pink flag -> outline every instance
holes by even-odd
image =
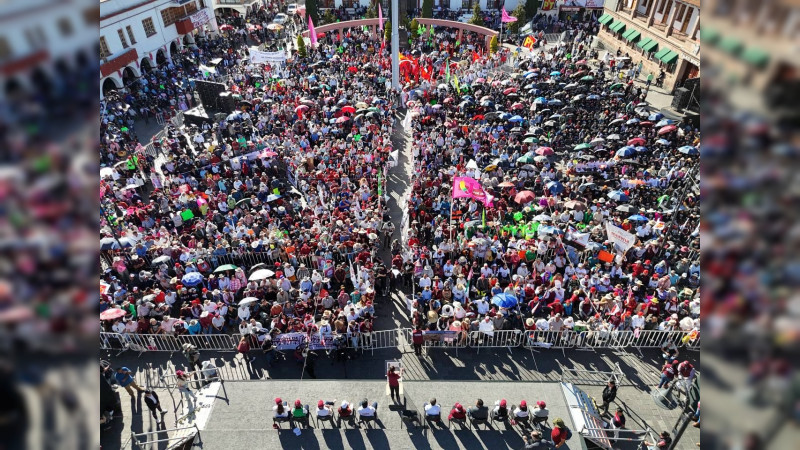
[[[380,3],[378,6],[379,29],[382,31],[383,31],[383,22],[382,9]]]
[[[312,47],[317,45],[317,37],[313,23],[311,16],[309,14],[308,21],[309,36],[311,43]]]
[[[470,177],[454,177],[452,193],[452,198],[472,198],[483,203],[486,207],[493,207],[493,196],[485,192],[478,181]]]
[[[501,20],[503,23],[507,23],[516,22],[518,19],[515,17],[509,16],[503,5],[502,10],[502,15]]]

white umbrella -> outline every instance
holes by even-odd
[[[246,298],[245,298],[239,302],[239,306],[246,305],[253,303],[258,301],[258,299],[254,297],[248,297]]]
[[[477,169],[478,167],[477,163],[473,160],[471,160],[467,163],[466,168],[469,169]]]
[[[248,280],[251,281],[257,281],[267,279],[274,276],[274,272],[270,270],[266,269],[259,269],[251,274]]]
[[[552,219],[549,215],[543,214],[541,214],[534,217],[533,216],[533,220],[538,222],[551,221]]]
[[[605,141],[605,139],[601,138],[598,137],[598,138],[593,139],[590,143],[594,145],[603,144]]]
[[[112,176],[114,172],[114,169],[110,167],[105,167],[100,169],[100,177]]]

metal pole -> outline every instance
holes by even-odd
[[[399,73],[399,22],[398,15],[399,7],[398,0],[392,0],[391,7],[391,19],[392,29],[391,42],[392,64],[392,86],[395,90],[400,88]]]

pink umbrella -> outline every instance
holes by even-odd
[[[120,308],[111,308],[104,311],[100,314],[100,320],[114,320],[125,316],[127,312]]]
[[[309,109],[309,106],[307,105],[302,105],[302,104],[297,107],[296,107],[295,111],[304,111]]]
[[[644,139],[640,137],[636,137],[629,140],[628,139],[627,145],[639,146],[644,145],[645,145],[646,141]]]
[[[474,81],[477,83],[485,83],[486,81],[486,79],[484,78],[478,78]]]
[[[349,119],[348,117],[344,116],[340,117],[336,120],[337,125],[338,124],[339,124],[347,122]]]
[[[259,154],[260,159],[261,158],[278,156],[277,155],[277,153],[273,151],[267,150],[264,151]]]
[[[502,83],[501,82],[500,80],[496,80],[491,83],[492,86],[498,86]]]
[[[674,125],[667,125],[658,130],[658,135],[663,135],[677,130],[677,127]]]
[[[523,103],[517,102],[513,104],[512,103],[511,109],[523,109],[524,107]]]
[[[507,95],[511,93],[514,93],[518,90],[515,88],[512,87],[505,89],[503,92],[504,95]]]
[[[554,153],[553,149],[549,147],[540,147],[535,150],[536,155],[549,156],[554,154]]]

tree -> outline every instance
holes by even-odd
[[[541,4],[541,0],[526,0],[525,5],[525,17],[529,20],[533,19],[537,13],[539,8]]]
[[[391,42],[391,32],[392,34],[391,27],[391,22],[387,20],[384,24],[384,39],[389,42]]]
[[[306,14],[311,17],[312,21],[316,24],[320,23],[319,22],[319,17],[317,4],[317,0],[306,0]]]
[[[326,24],[335,23],[337,20],[336,16],[333,14],[332,9],[326,9],[324,15],[323,13],[322,22],[320,23]]]
[[[364,18],[368,19],[371,18],[377,18],[378,16],[378,0],[371,0],[370,3],[369,7],[368,7]]]
[[[302,34],[297,35],[297,53],[300,58],[305,58],[307,55],[307,51],[305,43]]]
[[[498,35],[494,35],[491,40],[490,43],[490,52],[493,54],[497,52],[499,46],[497,36]]]
[[[513,12],[512,16],[518,19],[516,22],[512,22],[508,24],[508,29],[511,33],[516,34],[518,33],[520,28],[526,21],[526,13],[524,5],[520,3]]]
[[[409,23],[408,34],[409,38],[413,40],[416,40],[418,36],[418,32],[419,24],[416,19],[414,19]]]
[[[425,18],[432,18],[433,16],[433,0],[423,0],[422,9],[422,17]]]
[[[473,15],[469,22],[469,23],[480,26],[483,26],[484,24],[482,17],[480,6],[479,2],[476,2],[474,7],[473,10]]]

